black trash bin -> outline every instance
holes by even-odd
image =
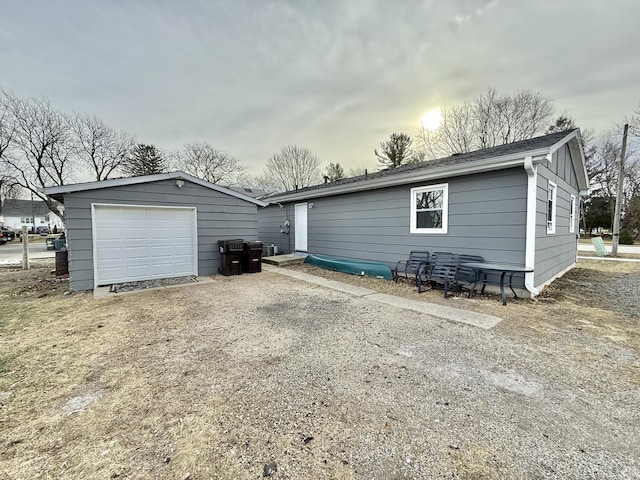
[[[242,269],[243,273],[254,273],[261,272],[261,260],[263,248],[263,242],[259,241],[249,241],[244,243],[244,251]]]
[[[221,256],[221,266],[219,270],[221,274],[226,276],[235,275],[240,275],[242,272],[242,259],[244,248],[243,239],[233,239],[231,240],[222,240],[218,241],[219,249]]]

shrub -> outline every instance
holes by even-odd
[[[620,231],[619,242],[621,244],[628,245],[632,245],[634,242],[634,238],[630,231],[627,229],[623,229]]]

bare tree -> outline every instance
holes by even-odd
[[[5,97],[2,91],[0,91],[0,213],[2,213],[2,209],[5,199],[13,198],[17,195],[19,188],[16,183],[10,172],[10,165],[6,162],[9,150],[14,134],[14,125],[10,113],[6,104]]]
[[[267,161],[263,176],[266,185],[273,185],[274,189],[281,191],[288,191],[306,187],[318,182],[320,175],[320,159],[306,148],[293,145],[283,147],[279,153],[275,154]]]
[[[591,198],[599,197],[612,200],[616,196],[621,152],[621,140],[618,132],[608,132],[600,137],[595,144],[594,153],[588,169],[590,181]],[[628,144],[624,171],[623,204],[625,210],[634,198],[640,196],[640,158],[634,148],[633,144]],[[611,201],[609,215],[613,218],[614,201]]]
[[[119,173],[121,167],[134,145],[134,137],[123,131],[118,132],[96,117],[85,115],[77,115],[72,118],[70,125],[76,148],[76,152],[80,160],[84,163],[97,181],[105,180]]]
[[[442,109],[442,122],[440,127],[436,130],[430,130],[420,124],[418,128],[417,135],[419,145],[418,150],[424,153],[424,157],[433,159],[447,156],[453,153],[460,153],[470,151],[474,149],[473,139],[474,139],[474,120],[473,106],[465,102],[461,105],[446,107]]]
[[[413,152],[411,147],[413,142],[410,136],[404,133],[392,133],[387,141],[381,142],[381,152],[374,148],[374,153],[378,159],[378,160],[382,168],[395,168],[410,162],[413,156]]]
[[[367,174],[367,169],[363,166],[358,166],[351,168],[348,173],[348,177],[356,177],[365,175],[366,172]]]
[[[629,124],[629,130],[630,134],[637,137],[640,136],[640,101],[638,107],[630,118],[625,118],[624,124],[625,123]],[[620,131],[622,128],[620,125]]]
[[[62,218],[62,214],[54,202],[38,190],[43,187],[61,185],[69,180],[74,167],[73,145],[70,140],[68,119],[62,114],[52,108],[47,98],[20,99],[2,90],[3,104],[13,126],[13,135],[8,149],[4,153],[9,170],[17,185],[28,190],[44,201],[52,212]]]
[[[130,176],[136,176],[151,175],[166,172],[167,168],[167,163],[162,152],[156,146],[139,143],[135,145],[121,165],[122,172]]]
[[[430,158],[437,158],[456,153],[462,153],[528,139],[544,133],[553,112],[553,103],[550,98],[540,93],[528,91],[522,91],[509,95],[499,95],[495,89],[490,88],[469,103],[446,107],[442,109],[443,121],[440,127],[433,131],[428,130],[421,123],[418,127],[417,136],[420,149]]]
[[[194,143],[186,144],[182,150],[174,153],[174,162],[176,167],[181,170],[194,176],[215,184],[223,184],[229,186],[241,184],[246,177],[246,170],[237,159],[226,152],[215,148],[211,145],[205,142],[203,143]]]
[[[344,170],[339,163],[330,163],[325,170],[326,174],[326,179],[331,182],[343,179],[345,176]]]

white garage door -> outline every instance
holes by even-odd
[[[191,275],[197,275],[197,249],[196,208],[155,207],[110,205],[92,205],[92,214],[94,257],[94,277],[96,286],[116,283]]]

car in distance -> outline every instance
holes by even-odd
[[[51,232],[49,232],[49,227],[47,226],[39,226],[37,227],[36,228],[35,233],[41,235],[47,235]]]
[[[6,243],[6,241],[11,241],[15,239],[16,235],[12,228],[7,226],[0,226],[0,233],[2,233],[2,238],[4,238]]]

